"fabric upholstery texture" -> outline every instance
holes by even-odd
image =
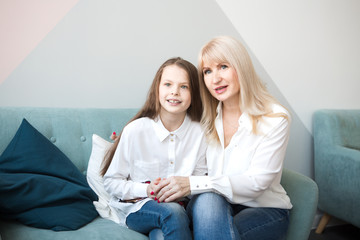
[[[97,196],[91,189],[87,183],[85,177],[65,155],[54,145],[40,133],[25,119],[24,119],[14,137],[0,157],[0,214],[3,218],[17,220],[27,225],[39,228],[51,229],[57,231],[78,229],[93,220],[98,215],[93,206],[92,201],[97,200]]]
[[[22,225],[16,222],[10,221],[5,222],[0,220],[0,231],[2,240],[148,240],[148,238],[144,235],[127,228],[120,226],[114,222],[109,220],[98,217],[92,222],[77,230],[71,231],[65,231],[55,232],[50,230],[33,228],[28,226]]]
[[[334,110],[329,109],[325,110],[318,110],[314,115],[314,123],[313,127],[314,137],[314,148],[315,180],[319,187],[319,209],[331,215],[354,225],[360,227],[360,169],[360,110]]]
[[[135,115],[138,109],[102,109],[90,108],[84,109],[68,108],[0,107],[0,154],[3,152],[13,137],[23,118],[25,118],[40,132],[64,153],[82,173],[86,173],[92,149],[92,137],[94,133],[104,139],[108,139],[111,133],[115,131],[119,133],[127,122]],[[94,240],[132,240],[149,239],[143,235],[121,226],[110,220],[97,217],[94,221],[77,230],[55,232],[50,230],[34,228],[12,221],[4,220],[0,220],[0,234],[3,240],[36,240],[40,239],[45,240],[55,240],[62,239],[81,240],[85,239]],[[311,227],[315,213],[317,198],[317,188],[315,183],[310,178],[284,168],[282,184],[289,195],[294,206],[290,213],[290,224],[287,236],[287,240],[307,240]]]
[[[282,186],[284,187],[291,200],[293,207],[290,212],[290,223],[287,234],[287,240],[307,240],[309,236],[312,226],[314,218],[316,213],[318,200],[318,189],[317,185],[313,180],[308,177],[294,171],[288,169],[284,169],[281,181]]]

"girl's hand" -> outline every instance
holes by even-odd
[[[117,137],[116,132],[113,132],[111,136],[109,137],[113,140],[115,140],[118,136]]]
[[[158,178],[153,181],[151,181],[147,188],[147,196],[150,198],[155,199],[155,193],[154,189],[157,184],[161,181],[161,178]]]
[[[154,192],[159,202],[171,202],[186,196],[190,195],[191,192],[190,187],[190,182],[189,177],[184,177],[175,176],[168,178],[159,182],[154,188]]]

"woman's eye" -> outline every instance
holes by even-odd
[[[210,74],[212,72],[209,70],[205,70],[203,71],[204,75]]]
[[[170,83],[165,83],[164,85],[169,87],[170,85]]]
[[[183,89],[187,89],[189,87],[185,85],[182,85],[181,88]]]
[[[225,69],[229,67],[226,65],[221,65],[221,69]]]

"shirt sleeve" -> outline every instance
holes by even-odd
[[[144,197],[147,197],[147,188],[148,184],[144,183],[136,182],[129,180],[130,169],[130,165],[129,152],[129,147],[130,141],[128,132],[126,126],[122,133],[120,141],[118,145],[111,163],[104,177],[104,186],[106,190],[110,195],[119,199],[126,200]]]
[[[212,177],[208,176],[190,176],[190,187],[191,193],[192,195],[199,194],[206,192],[215,192],[224,196],[229,199],[233,198],[232,197],[232,192],[231,185],[227,176]]]

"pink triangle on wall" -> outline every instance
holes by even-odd
[[[0,84],[7,78],[26,57],[41,41],[57,24],[76,4],[80,0],[63,0],[59,1],[37,0],[27,1],[29,0],[12,0],[10,1],[0,1],[0,31],[1,35],[0,40]]]

